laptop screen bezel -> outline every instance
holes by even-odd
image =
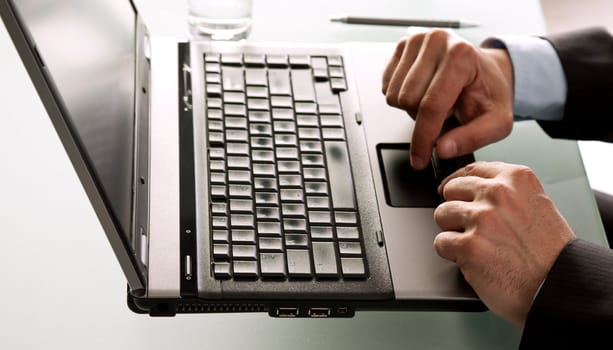
[[[96,176],[93,166],[77,133],[70,121],[68,110],[62,101],[59,92],[38,53],[36,45],[18,12],[12,0],[0,0],[0,15],[40,98],[79,178],[104,230],[129,284],[131,291],[134,295],[144,295],[146,286],[146,273],[143,265],[134,254],[132,244],[129,240],[131,232],[123,232],[118,218],[113,213],[109,199],[104,193],[101,182]],[[133,1],[129,0],[130,5],[134,13],[134,34],[134,48],[137,52],[137,33],[142,33],[138,28],[143,25]]]

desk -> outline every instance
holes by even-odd
[[[4,27],[0,25],[0,107],[2,124],[0,128],[0,158],[3,162],[0,185],[0,349],[126,349],[130,348],[157,349],[180,348],[189,349],[221,348],[232,349],[408,349],[512,349],[517,347],[521,332],[489,313],[411,312],[361,312],[351,319],[274,319],[265,314],[240,314],[180,315],[174,318],[152,318],[131,313],[125,305],[125,280],[85,194]],[[501,33],[542,34],[544,30],[539,2],[534,0],[490,1],[427,0],[331,1],[327,0],[293,1],[255,0],[254,27],[251,38],[255,41],[337,42],[344,41],[395,41],[405,33],[404,28],[387,28],[331,23],[327,17],[343,12],[465,19],[482,23],[480,28],[460,31],[470,41],[478,42],[488,35]],[[531,165],[580,237],[604,244],[604,236],[582,165],[576,142],[551,141],[533,122],[519,125],[507,140],[478,152],[477,158],[502,160]],[[178,1],[136,1],[154,33],[184,34],[184,6]]]

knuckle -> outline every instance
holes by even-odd
[[[438,113],[441,108],[440,107],[438,94],[436,92],[432,92],[428,91],[423,97],[419,103],[419,110],[420,114],[427,116],[434,115]]]
[[[533,170],[526,166],[520,165],[516,165],[512,171],[512,176],[513,178],[522,182],[527,183],[533,186],[540,186],[539,181],[536,175]]]
[[[388,90],[389,84],[389,82],[384,78],[382,82],[381,89],[381,93],[382,91],[383,95],[386,95]]]
[[[484,206],[478,210],[474,211],[469,214],[471,216],[472,222],[474,222],[476,227],[491,227],[496,220],[498,214],[498,210],[493,206]]]
[[[470,232],[471,233],[464,233],[460,238],[458,244],[464,256],[472,256],[478,253],[477,248],[477,237],[474,233]]]
[[[462,178],[460,177],[454,177],[447,181],[442,189],[442,193],[443,198],[449,198],[452,196],[452,192],[462,186]],[[450,202],[445,202],[442,204],[451,205]]]
[[[450,193],[453,187],[454,183],[457,178],[453,178],[446,183],[441,190],[441,194],[444,199],[446,200],[449,198],[450,198],[451,193]],[[447,203],[448,202],[445,202],[440,205]]]
[[[387,104],[394,107],[399,107],[398,102],[398,98],[397,94],[390,91],[388,91],[386,95],[385,94]]]
[[[449,47],[447,52],[448,60],[457,72],[459,74],[472,74],[470,73],[474,68],[475,62],[478,61],[477,55],[477,49],[469,43],[462,41],[458,41],[460,42],[456,42]]]
[[[412,110],[416,109],[419,103],[419,101],[417,97],[407,89],[401,89],[401,90],[398,94],[398,98],[397,100],[400,107],[408,110]]]
[[[438,43],[443,42],[447,42],[447,41],[449,37],[449,33],[445,30],[436,28],[437,29],[433,29],[427,33],[427,35],[428,41]]]
[[[439,255],[442,255],[443,247],[444,245],[442,237],[441,239],[441,234],[437,234],[439,235],[436,235],[433,242],[433,246]]]
[[[449,252],[447,248],[448,244],[447,245],[446,239],[443,234],[439,234],[437,235],[436,235],[433,241],[433,246],[438,255],[444,258],[449,258]]]
[[[421,44],[426,36],[426,33],[416,33],[406,38],[406,44],[407,46],[411,46],[411,44]]]
[[[399,41],[398,42],[395,49],[394,54],[396,57],[400,58],[402,55],[406,46],[407,46],[409,41],[412,38],[408,37],[410,38],[404,38]]]
[[[442,221],[446,215],[448,206],[449,206],[448,202],[443,202],[445,203],[441,203],[435,210],[433,214],[434,220],[438,223]]]
[[[448,49],[448,54],[451,59],[455,59],[463,61],[467,59],[471,59],[475,57],[477,53],[475,47],[471,44],[465,41],[457,41],[452,44]]]
[[[463,265],[468,261],[472,259],[475,255],[479,253],[477,248],[477,239],[476,235],[472,232],[464,232],[456,238],[455,246],[456,250],[457,257],[456,261],[459,265]]]
[[[472,174],[478,166],[482,164],[482,161],[476,161],[465,166],[464,169],[465,173],[468,174]]]
[[[487,185],[486,192],[487,196],[492,203],[508,203],[510,198],[512,197],[513,190],[508,184],[498,181],[494,181]]]

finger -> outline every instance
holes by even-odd
[[[441,183],[440,195],[447,201],[473,201],[476,196],[476,192],[483,187],[484,178],[473,176],[462,176],[458,177],[455,177],[444,183]]]
[[[464,232],[469,222],[469,212],[473,202],[457,201],[448,201],[441,204],[435,209],[434,216],[434,220],[442,230],[449,231]]]
[[[440,133],[443,122],[449,115],[449,111],[454,107],[463,89],[475,80],[477,60],[474,49],[471,44],[461,41],[454,44],[449,48],[446,56],[434,76],[430,85],[421,100],[416,117],[416,123],[413,135],[411,158],[419,170],[426,166],[435,143]]]
[[[501,173],[505,171],[510,165],[505,163],[499,162],[492,162],[478,161],[480,162],[475,162],[457,170],[444,179],[441,183],[438,188],[439,193],[442,194],[444,189],[450,181],[457,178],[469,176],[473,176],[482,178],[487,179],[493,178],[497,176]]]
[[[399,60],[391,73],[385,94],[387,103],[392,106],[396,107],[400,107],[398,104],[398,94],[403,83],[421,48],[424,38],[423,34],[419,34],[413,36],[408,39],[401,56]]]
[[[513,123],[513,117],[509,107],[509,112],[494,111],[476,118],[441,135],[437,142],[437,153],[439,157],[446,159],[463,155],[469,154],[482,147],[502,139],[510,134]]]
[[[418,54],[413,64],[407,74],[398,93],[398,106],[406,110],[414,115],[424,94],[431,82],[438,67],[444,56],[447,45],[448,33],[441,30],[429,32],[425,37]]]
[[[444,113],[440,113],[433,114],[428,112],[429,116],[425,116],[420,107],[416,115],[412,138],[410,148],[410,158],[411,166],[418,170],[424,169],[429,163],[434,145],[446,118]]]
[[[451,261],[456,263],[461,254],[463,247],[465,238],[465,234],[459,232],[453,231],[445,231],[438,233],[434,240],[433,245],[438,255],[443,258]]]
[[[405,38],[398,42],[393,55],[390,60],[384,71],[382,79],[382,91],[384,95],[387,93],[388,86],[392,76],[401,58],[405,48],[407,44],[408,39]]]
[[[465,172],[463,176],[475,176],[480,177],[486,179],[490,179],[495,177],[502,173],[514,168],[518,166],[502,162],[497,162],[479,161],[468,165],[463,168]]]

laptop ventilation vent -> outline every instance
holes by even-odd
[[[264,304],[229,304],[225,303],[221,304],[197,303],[177,303],[177,313],[195,313],[208,312],[212,313],[235,312],[259,312],[268,311]]]

